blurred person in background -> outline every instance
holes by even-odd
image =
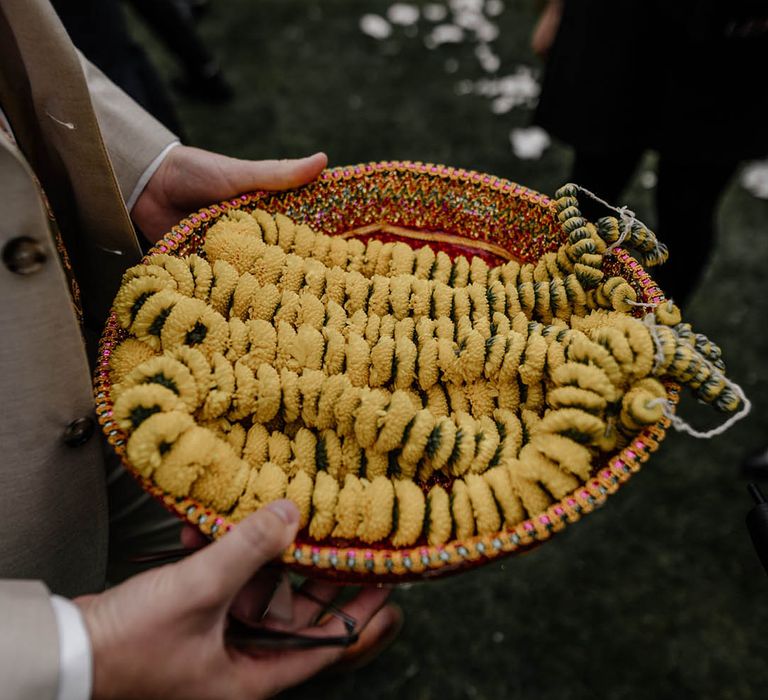
[[[536,123],[575,149],[570,180],[584,186],[611,203],[617,203],[646,151],[653,148],[659,154],[655,196],[656,232],[670,249],[669,262],[652,272],[667,296],[685,306],[699,281],[715,241],[715,219],[718,201],[742,160],[768,156],[768,92],[756,83],[768,62],[768,8],[764,0],[678,0],[548,0],[532,36],[532,47],[546,62],[540,101],[535,116]],[[584,198],[582,207],[591,219],[607,214],[601,206]]]
[[[725,3],[714,0],[548,0],[533,34],[531,47],[546,63],[541,96],[535,117],[537,123],[575,149],[570,180],[588,188],[607,201],[617,203],[647,149],[658,151],[657,183],[655,192],[656,232],[670,249],[669,261],[652,272],[665,294],[685,306],[700,280],[715,243],[715,223],[718,201],[742,161],[768,156],[768,90],[764,89],[762,75],[768,63],[768,7],[765,0],[735,0]],[[744,459],[742,470],[751,477],[768,477],[768,447]],[[592,219],[608,213],[600,205],[584,197],[581,206]]]
[[[185,0],[71,0],[51,0],[53,5],[73,42],[84,55],[140,105],[172,131],[183,136],[180,120],[166,85],[146,51],[131,34],[126,18],[124,5],[128,5],[142,20],[163,46],[179,64],[183,71],[172,83],[179,91],[191,98],[211,102],[223,102],[232,98],[233,92],[220,67],[219,63],[198,32],[195,20],[208,7]]]
[[[222,70],[216,57],[203,40],[196,26],[196,20],[209,7],[207,3],[202,4],[184,0],[126,0],[143,20],[156,37],[182,68],[182,74],[172,82],[175,88],[190,98],[205,102],[220,103],[230,100],[234,94],[233,90]]]
[[[165,126],[178,135],[183,136],[181,125],[172,99],[161,77],[143,47],[130,35],[122,3],[118,0],[50,0],[76,47],[113,82]]]

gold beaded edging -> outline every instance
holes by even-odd
[[[204,208],[180,221],[148,253],[192,254],[202,244],[207,227],[230,209],[262,207],[308,224],[314,229],[332,235],[383,224],[395,231],[398,227],[421,230],[426,238],[431,230],[466,239],[465,246],[481,253],[501,247],[518,260],[531,261],[554,249],[567,237],[557,221],[550,198],[509,181],[473,171],[420,162],[389,161],[329,169],[310,185],[286,192],[254,192]],[[437,546],[419,545],[401,549],[350,546],[336,547],[298,540],[283,553],[283,562],[304,574],[348,582],[403,581],[452,573],[534,547],[598,507],[632,476],[657,448],[671,422],[666,417],[641,432],[587,482],[543,512],[511,528]],[[207,535],[217,537],[231,529],[233,522],[193,499],[173,497],[133,471],[126,457],[127,436],[113,420],[109,363],[112,350],[125,336],[112,311],[100,341],[94,380],[97,418],[108,441],[143,488],[172,512]],[[616,268],[639,291],[643,301],[657,303],[664,300],[662,292],[639,263],[619,247],[608,266]],[[678,402],[679,385],[666,381],[667,397],[674,406]]]

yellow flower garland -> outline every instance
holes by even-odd
[[[731,412],[739,407],[739,397],[725,377],[719,348],[683,324],[676,306],[663,304],[646,323],[629,315],[638,296],[623,277],[606,277],[601,268],[608,247],[620,240],[619,223],[609,217],[592,224],[580,217],[574,188],[559,191],[556,210],[569,241],[534,264],[507,263],[491,268],[479,258],[450,257],[431,248],[324,236],[281,215],[234,210],[209,227],[202,253],[181,258],[160,254],[127,271],[114,305],[119,323],[131,334],[111,355],[116,421],[129,435],[127,454],[135,468],[174,496],[192,496],[237,520],[277,497],[296,501],[309,536],[319,541],[331,537],[404,547],[422,538],[431,545],[495,531],[541,511],[591,477],[594,461],[661,418],[666,393],[658,378],[669,377],[688,385],[699,398]],[[666,251],[649,231],[635,221],[621,241],[649,265],[663,260]]]

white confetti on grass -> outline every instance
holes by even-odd
[[[454,24],[461,27],[474,36],[476,40],[482,43],[488,43],[496,40],[499,35],[499,30],[497,25],[489,20],[483,13],[483,0],[451,0],[450,5]]]
[[[474,83],[470,80],[463,80],[455,84],[454,90],[455,94],[459,96],[464,96],[472,94],[474,91]]]
[[[657,175],[655,171],[651,170],[644,170],[639,177],[639,182],[641,186],[645,189],[652,189],[656,186],[657,182]]]
[[[457,43],[466,39],[468,35],[482,43],[489,43],[496,40],[499,35],[499,27],[485,16],[483,0],[449,0],[448,6],[434,3],[423,6],[423,17],[431,22],[444,23],[435,28],[439,34],[431,33],[425,41],[431,49],[443,43]],[[461,38],[453,39],[459,35],[456,29],[446,30],[445,26],[457,27],[463,31]],[[450,12],[451,22],[445,22]],[[449,40],[440,40],[445,36],[450,36]]]
[[[505,8],[503,0],[486,0],[485,7],[485,11],[488,16],[493,17],[498,16],[502,14]]]
[[[514,154],[519,158],[525,160],[536,160],[541,158],[545,150],[549,147],[551,140],[548,133],[538,126],[532,126],[530,127],[513,129],[510,133],[510,140]]]
[[[428,29],[423,40],[426,47],[432,51],[443,45],[467,43],[474,46],[474,54],[483,72],[496,75],[501,67],[501,58],[496,52],[493,45],[500,35],[499,26],[491,19],[503,14],[506,3],[502,0],[444,0],[444,2],[431,2],[421,5],[410,2],[393,2],[386,11],[386,18],[379,15],[368,14],[361,17],[360,26],[363,32],[377,39],[385,39],[391,36],[394,29],[400,27],[407,38],[417,36],[425,28],[418,23],[422,19],[435,25]],[[479,81],[463,80],[454,86],[455,95],[478,95],[490,99],[490,110],[495,114],[502,115],[518,107],[534,108],[538,99],[540,86],[532,69],[526,66],[519,66],[514,74]],[[444,64],[447,73],[455,73],[459,67],[458,60],[449,57]],[[526,147],[522,145],[523,152],[527,152]]]
[[[418,22],[420,14],[418,6],[405,3],[395,3],[388,8],[387,13],[387,18],[393,25],[406,26],[410,26]]]
[[[422,11],[425,19],[431,22],[438,23],[444,21],[448,15],[448,11],[445,5],[437,3],[431,3],[424,6]]]
[[[459,13],[464,12],[468,13],[481,14],[483,9],[484,0],[448,0],[448,4],[454,13]]]
[[[740,183],[742,187],[755,197],[762,199],[768,199],[768,160],[750,162],[744,168],[740,177]]]
[[[486,21],[483,15],[473,10],[466,10],[462,9],[454,12],[453,20],[455,24],[469,30],[474,30]]]
[[[491,110],[496,114],[504,114],[519,106],[531,108],[535,106],[541,89],[532,69],[527,66],[519,66],[514,73],[494,78],[483,79],[475,82],[469,81],[463,81],[456,89],[457,94],[476,94],[491,99]]]
[[[475,49],[475,54],[483,70],[490,73],[494,73],[499,70],[501,63],[499,56],[491,49],[489,45],[484,43],[478,45]]]
[[[454,43],[461,43],[464,39],[464,31],[461,27],[451,24],[440,24],[433,28],[431,32],[425,37],[425,44],[430,50],[444,44]]]
[[[492,100],[491,105],[491,112],[498,115],[505,114],[509,112],[517,106],[517,102],[514,98],[506,96],[501,96]]]
[[[392,27],[388,21],[383,17],[373,14],[366,14],[361,17],[360,22],[360,28],[363,33],[375,39],[386,39],[392,34]]]
[[[490,22],[484,22],[478,25],[475,29],[476,36],[479,41],[489,43],[495,41],[498,37],[500,32],[497,24]]]

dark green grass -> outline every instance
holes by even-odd
[[[730,373],[755,401],[754,414],[725,436],[707,442],[673,434],[652,461],[600,510],[533,553],[464,575],[396,591],[393,598],[406,610],[406,627],[396,644],[364,672],[319,679],[286,694],[292,698],[514,698],[525,699],[764,698],[768,685],[768,581],[752,550],[742,520],[750,502],[736,465],[745,454],[768,443],[767,321],[768,205],[733,187],[720,210],[720,242],[703,285],[690,306],[688,320],[723,346]],[[469,46],[445,46],[429,52],[421,41],[398,29],[390,40],[375,41],[360,33],[357,22],[364,12],[384,13],[389,3],[342,0],[230,0],[216,3],[202,27],[238,92],[233,104],[216,108],[182,101],[182,117],[195,144],[244,157],[290,157],[325,149],[334,165],[381,159],[407,159],[440,162],[495,173],[549,193],[568,176],[569,152],[555,145],[538,161],[516,161],[508,144],[509,129],[529,122],[529,111],[493,116],[484,98],[454,94],[457,81],[484,77]],[[519,63],[536,63],[527,46],[534,15],[533,2],[507,1],[497,45],[505,74]],[[649,193],[634,185],[627,200],[651,224]],[[720,417],[691,403],[682,411],[699,425],[713,425]],[[458,70],[450,75],[444,68],[447,59],[458,60]],[[173,72],[166,58],[160,58],[164,71]]]

